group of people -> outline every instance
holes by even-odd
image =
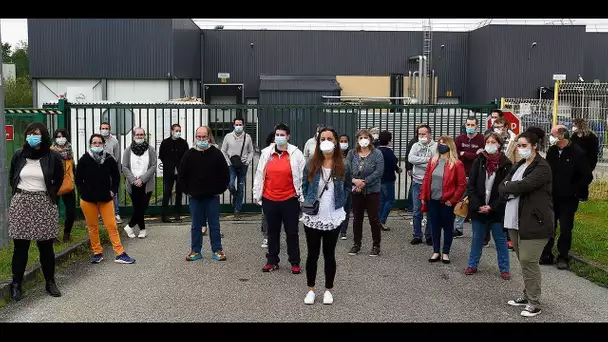
[[[589,148],[583,149],[577,144],[592,144],[593,135],[583,119],[577,119],[571,133],[565,126],[557,125],[551,131],[546,159],[540,155],[546,133],[534,126],[518,136],[510,131],[508,123],[498,110],[492,113],[492,127],[482,135],[477,118],[468,118],[465,124],[466,132],[458,137],[442,136],[434,141],[430,125],[419,125],[416,136],[408,145],[406,169],[411,179],[410,195],[413,214],[413,246],[424,242],[434,248],[428,262],[450,263],[452,239],[462,235],[463,221],[471,219],[473,234],[468,266],[464,272],[468,275],[477,273],[482,250],[492,235],[497,250],[499,270],[503,279],[510,279],[508,248],[514,249],[522,267],[525,291],[522,297],[508,302],[512,306],[524,306],[522,316],[531,317],[540,313],[540,263],[554,263],[552,251],[556,226],[560,223],[557,264],[561,270],[568,267],[574,217],[579,202],[587,199],[593,169],[597,162]],[[353,217],[353,244],[348,253],[353,256],[361,252],[365,212],[371,227],[372,244],[368,256],[376,257],[381,254],[382,231],[389,231],[386,221],[395,200],[396,175],[402,172],[398,159],[390,147],[392,140],[390,131],[358,130],[351,149],[349,135],[340,135],[332,128],[319,126],[302,151],[290,142],[291,130],[286,124],[277,124],[269,135],[254,172],[253,200],[262,207],[264,243],[267,250],[263,273],[279,269],[281,229],[285,231],[288,260],[292,274],[301,274],[299,223],[303,223],[308,253],[305,267],[308,288],[304,303],[315,303],[318,258],[323,251],[325,278],[323,304],[332,304],[336,265],[335,250],[338,239],[346,240],[350,213]],[[15,153],[11,162],[10,176],[13,193],[9,216],[9,234],[14,240],[12,295],[17,301],[22,295],[21,285],[30,241],[37,241],[47,290],[53,296],[61,296],[54,279],[53,241],[58,237],[58,200],[63,199],[66,209],[64,240],[69,237],[75,214],[76,187],[91,239],[92,263],[100,263],[103,257],[99,236],[99,214],[108,230],[117,262],[129,264],[136,262],[124,250],[120,241],[116,200],[122,173],[133,204],[133,215],[124,230],[130,238],[147,236],[144,217],[156,180],[157,154],[142,128],[133,129],[133,141],[119,158],[107,123],[101,123],[100,133],[90,136],[88,150],[75,165],[67,131],[59,128],[51,139],[44,124],[32,123],[26,129],[24,147]],[[216,145],[211,128],[197,127],[193,148],[181,137],[181,126],[172,124],[171,135],[160,144],[158,156],[162,163],[164,188],[162,222],[170,222],[168,208],[174,185],[176,190],[175,221],[180,221],[182,194],[188,195],[191,219],[191,245],[186,261],[202,259],[202,239],[208,226],[212,260],[223,261],[227,259],[222,247],[219,216],[220,196],[228,189],[232,195],[235,217],[240,216],[244,195],[245,177],[255,155],[251,136],[244,132],[244,119],[233,120],[233,131],[225,136],[221,147]],[[422,228],[425,212],[428,220],[423,235]]]

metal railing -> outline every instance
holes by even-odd
[[[368,129],[374,127],[390,131],[393,136],[392,147],[405,170],[407,143],[416,135],[416,127],[421,124],[431,125],[433,138],[443,135],[457,136],[462,133],[466,117],[474,116],[483,124],[496,105],[410,105],[366,104],[278,105],[210,105],[188,102],[138,103],[66,103],[63,116],[54,125],[64,127],[69,131],[76,160],[86,152],[90,135],[98,132],[101,122],[110,122],[113,134],[119,140],[121,154],[132,141],[132,127],[140,126],[146,131],[149,143],[158,151],[162,140],[169,137],[171,124],[181,124],[183,137],[192,147],[196,128],[205,124],[212,129],[216,144],[220,149],[225,135],[233,130],[233,120],[238,117],[245,120],[245,132],[253,138],[256,152],[246,176],[243,212],[259,211],[258,206],[253,203],[252,192],[253,179],[259,156],[259,151],[264,148],[266,139],[277,123],[286,123],[291,129],[290,142],[302,149],[306,141],[313,136],[317,125],[331,126],[340,134],[347,134],[350,138],[352,147],[356,131],[363,128]],[[157,171],[157,185],[153,192],[147,214],[156,215],[160,213],[163,194],[162,164],[159,160]],[[407,175],[403,173],[397,177],[395,207],[404,208],[409,182]],[[122,179],[119,195],[120,214],[128,215],[132,211],[130,199]],[[221,197],[222,212],[232,212],[231,197],[227,190]],[[188,199],[183,197],[184,213],[188,206]],[[171,206],[175,202],[172,195]],[[54,103],[45,106],[58,106]]]

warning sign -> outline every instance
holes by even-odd
[[[6,141],[13,141],[14,139],[14,126],[12,125],[5,125],[5,137]]]

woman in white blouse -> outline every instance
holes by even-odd
[[[316,147],[309,163],[304,170],[302,188],[305,199],[300,220],[304,224],[308,251],[306,266],[307,283],[309,290],[304,300],[305,304],[315,304],[315,284],[318,260],[322,245],[325,264],[325,290],[323,300],[323,304],[333,304],[333,296],[330,292],[333,288],[336,269],[335,249],[340,231],[340,226],[347,216],[344,207],[352,186],[351,182],[346,180],[351,180],[350,172],[344,162],[343,154],[335,148],[339,141],[337,133],[332,128],[322,128],[317,136]]]
[[[136,238],[133,228],[137,225],[139,228],[138,238],[145,238],[147,235],[145,225],[144,215],[149,203],[152,193],[155,188],[157,161],[157,155],[153,146],[148,143],[144,129],[137,127],[132,130],[134,138],[133,142],[130,146],[126,148],[123,154],[122,169],[126,179],[127,189],[131,197],[133,208],[133,213],[129,223],[123,228],[130,238]]]

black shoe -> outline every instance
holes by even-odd
[[[425,241],[428,246],[432,246],[433,244],[432,238],[427,238],[429,239],[425,239],[427,240]]]
[[[65,243],[69,243],[71,241],[71,237],[70,234],[64,234],[63,238],[63,242]]]
[[[552,256],[543,256],[545,257],[541,257],[539,261],[539,264],[544,265],[553,265],[554,263],[554,257]]]
[[[61,297],[61,293],[57,287],[55,281],[53,280],[49,281],[47,281],[46,284],[45,288],[46,290],[51,296],[56,297]]]
[[[380,254],[380,246],[373,246],[370,252],[369,256],[374,257],[379,256]]]
[[[413,238],[410,243],[412,245],[417,245],[421,243],[422,243],[422,239],[420,238]]]
[[[567,260],[563,259],[558,259],[557,264],[557,268],[561,270],[564,270],[569,268],[569,265]]]
[[[161,222],[166,223],[171,223],[171,220],[165,216],[162,216],[161,218]]]
[[[441,259],[442,263],[446,264],[450,264],[450,262],[449,255],[447,259],[443,257],[443,256],[442,254]]]
[[[175,222],[181,222],[183,221],[182,218],[178,215],[176,215],[173,220]]]
[[[463,236],[464,235],[462,231],[454,230],[453,237],[455,238],[459,238]]]
[[[360,252],[361,248],[361,247],[357,245],[353,245],[353,246],[348,253],[349,255],[353,255],[353,256],[358,254]]]
[[[437,258],[434,258],[432,257],[427,260],[431,263],[437,262],[441,260],[441,255],[439,254]]]
[[[15,283],[11,282],[10,284],[11,296],[14,301],[18,301],[22,299],[22,295],[21,284],[19,283]]]

